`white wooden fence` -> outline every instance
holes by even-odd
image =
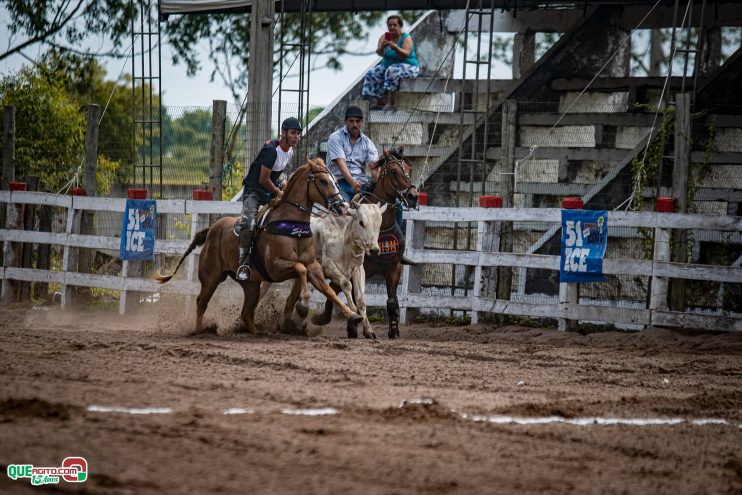
[[[542,209],[439,208],[426,207],[407,213],[407,256],[418,262],[474,266],[474,286],[471,296],[455,296],[425,295],[420,293],[420,268],[405,267],[400,300],[404,319],[406,308],[442,308],[472,311],[472,323],[476,323],[479,313],[522,315],[539,318],[559,318],[561,329],[565,322],[578,320],[639,325],[655,325],[728,330],[742,330],[742,317],[715,316],[668,311],[668,279],[673,278],[742,283],[742,269],[738,266],[720,266],[670,263],[670,230],[675,229],[696,229],[742,233],[742,217],[645,212],[608,212],[608,229],[619,227],[646,227],[655,229],[654,260],[638,260],[604,259],[603,273],[648,276],[652,278],[652,291],[649,307],[641,309],[580,304],[577,295],[577,284],[560,284],[559,302],[552,304],[529,303],[485,298],[480,295],[483,267],[497,267],[538,268],[558,271],[560,267],[560,256],[550,255],[493,252],[483,245],[490,235],[494,237],[488,244],[496,246],[499,226],[502,222],[533,222],[561,224],[561,209]],[[419,225],[425,222],[477,222],[477,243],[474,251],[462,251],[423,249],[425,229]]]
[[[622,324],[674,326],[742,331],[742,317],[672,312],[667,309],[667,285],[670,278],[742,283],[742,267],[669,263],[669,232],[673,229],[699,229],[731,233],[738,238],[742,232],[741,217],[644,212],[610,212],[608,218],[609,227],[646,227],[655,229],[655,255],[653,260],[604,259],[604,273],[648,276],[652,278],[652,291],[649,305],[645,308],[626,308],[581,304],[577,296],[576,284],[561,284],[559,301],[552,304],[537,304],[487,298],[481,294],[483,268],[496,266],[559,270],[560,256],[492,252],[490,245],[498,246],[498,242],[485,242],[497,237],[501,222],[536,222],[557,224],[561,222],[560,209],[504,209],[423,207],[418,211],[407,212],[407,256],[420,263],[468,265],[474,267],[474,284],[472,293],[465,297],[422,294],[420,281],[421,267],[405,267],[399,297],[403,323],[407,322],[407,308],[433,308],[471,311],[474,324],[482,312],[542,318],[557,318],[560,322],[593,321]],[[8,225],[12,210],[21,204],[47,205],[68,210],[65,233],[32,232],[5,228],[0,230],[0,241],[5,241],[3,264],[0,274],[4,284],[10,280],[19,281],[57,283],[62,287],[62,307],[67,306],[71,287],[97,287],[121,291],[119,311],[125,313],[128,291],[196,295],[200,285],[194,279],[196,257],[191,255],[186,266],[186,280],[177,280],[161,285],[150,279],[128,276],[129,264],[124,261],[120,276],[78,273],[72,270],[79,247],[115,251],[119,250],[120,238],[79,234],[82,211],[124,212],[126,198],[91,198],[80,196],[62,196],[46,193],[0,191],[0,203],[9,203]],[[426,222],[477,222],[477,247],[472,251],[423,249]],[[61,270],[55,271],[12,267],[11,242],[59,245],[65,247]],[[207,221],[209,213],[239,215],[240,203],[184,200],[158,200],[157,214],[191,214],[191,237]],[[191,240],[158,240],[155,245],[155,254],[181,256]],[[367,302],[373,306],[386,306],[386,294],[367,294]]]

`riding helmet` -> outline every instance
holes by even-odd
[[[292,117],[288,117],[282,122],[281,129],[284,130],[295,129],[301,132],[303,129],[298,119]]]

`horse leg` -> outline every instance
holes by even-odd
[[[319,334],[319,329],[315,333],[311,335],[311,329],[307,329],[306,321],[306,316],[302,316],[298,309],[301,305],[299,300],[301,294],[302,282],[300,278],[295,278],[290,292],[287,298],[284,309],[284,324],[285,330],[291,333],[296,333],[311,336],[315,336]],[[296,309],[297,313],[293,313]],[[295,316],[298,313],[299,317]]]
[[[362,317],[356,313],[350,310],[350,308],[342,302],[326,282],[324,277],[324,273],[319,262],[315,261],[306,266],[307,267],[309,278],[313,286],[319,290],[336,305],[348,322],[354,326],[363,319]]]
[[[397,287],[401,277],[402,265],[398,261],[389,271],[385,272],[384,276],[386,284],[387,294],[387,309],[389,321],[389,326],[388,337],[392,339],[400,337],[399,328],[399,318],[400,314],[397,296]]]
[[[334,307],[333,303],[330,299],[326,299],[324,306],[323,312],[318,314],[314,315],[311,321],[317,325],[324,325],[328,324],[331,320],[332,316],[332,312]],[[334,282],[330,282],[329,285],[330,287],[336,294],[340,292],[340,287]]]
[[[284,310],[284,321],[288,321],[295,306],[299,300],[300,293],[301,287],[301,282],[299,279],[295,279],[290,292],[286,300]]]
[[[199,277],[201,285],[200,293],[197,297],[197,304],[196,333],[200,333],[202,331],[203,323],[203,317],[209,302],[219,284],[225,280],[227,276],[227,273],[223,273],[217,278]]]
[[[300,328],[305,327],[305,320],[308,315],[309,309],[309,303],[310,293],[307,284],[307,268],[301,263],[296,261],[283,259],[273,260],[273,267],[280,272],[291,271],[295,272],[299,282],[299,299],[297,300],[295,296],[290,295],[287,301],[287,306],[291,301],[296,300],[294,306],[294,310],[290,318],[293,324]],[[292,293],[296,288],[294,286]]]
[[[365,301],[365,271],[362,264],[353,271],[352,278],[353,294],[358,312],[362,317],[363,334],[366,339],[375,339],[377,338],[367,318],[367,309]]]
[[[297,263],[295,268],[297,273],[300,284],[300,294],[299,298],[294,307],[296,315],[297,314],[302,318],[302,322],[307,316],[309,311],[309,306],[310,292],[308,287],[307,274],[307,269],[302,263]]]
[[[260,297],[260,282],[247,280],[249,281],[238,281],[243,288],[244,298],[243,307],[241,313],[241,317],[246,326],[249,333],[255,335],[257,331],[254,320],[254,312]]]

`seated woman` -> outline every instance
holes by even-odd
[[[417,59],[413,42],[411,36],[407,33],[402,31],[403,21],[399,15],[388,16],[387,22],[388,32],[379,38],[376,53],[383,57],[380,64],[368,71],[365,76],[362,95],[369,99],[376,98],[375,104],[380,107],[383,102],[383,98],[385,91],[389,93],[383,110],[396,111],[395,102],[395,93],[399,90],[401,79],[406,78],[415,79],[419,73],[419,63]],[[371,109],[377,109],[373,104]]]

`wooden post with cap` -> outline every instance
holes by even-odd
[[[3,266],[6,268],[16,268],[20,266],[22,255],[22,243],[16,242],[5,242],[3,246]],[[21,230],[23,227],[25,204],[8,203],[5,228],[9,230]],[[4,304],[15,302],[19,300],[20,283],[3,277],[2,284],[2,293],[0,301]],[[9,187],[10,191],[26,191],[26,183],[22,182],[10,182]]]
[[[562,307],[562,313],[565,313],[569,305],[575,305],[579,303],[579,283],[566,283],[560,282],[559,287],[559,302]],[[558,318],[558,331],[578,331],[578,321],[563,317]],[[562,202],[563,209],[575,209],[580,210],[584,208],[584,203],[582,199],[578,197],[565,197]]]
[[[100,106],[95,104],[88,105],[87,124],[85,138],[85,151],[83,177],[83,183],[84,195],[90,197],[96,196],[97,184],[97,162],[99,126],[101,111]],[[81,273],[92,273],[96,249],[79,249],[77,270]],[[81,218],[80,235],[95,235],[94,211],[83,211]],[[85,288],[81,288],[77,291],[80,296],[90,292]]]

